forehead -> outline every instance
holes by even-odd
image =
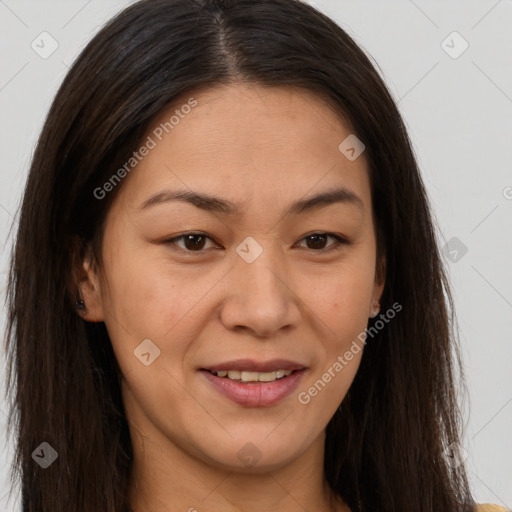
[[[364,153],[354,161],[349,160],[338,147],[352,132],[345,120],[317,95],[304,89],[292,87],[264,87],[252,85],[234,84],[199,90],[179,96],[151,125],[142,143],[149,141],[152,148],[128,176],[125,194],[133,205],[138,205],[150,195],[162,189],[202,191],[229,198],[235,203],[248,203],[249,199],[287,203],[292,199],[336,186],[343,185],[357,194],[369,207],[370,197],[369,179]]]

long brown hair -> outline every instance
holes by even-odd
[[[385,256],[386,285],[381,299],[382,312],[398,302],[404,309],[368,342],[355,380],[326,430],[325,477],[334,491],[356,512],[470,512],[474,505],[463,464],[450,464],[444,450],[459,443],[461,420],[457,402],[457,381],[463,383],[451,294],[436,241],[434,219],[405,126],[392,98],[369,58],[336,23],[309,5],[296,0],[142,0],[121,11],[91,40],[69,71],[54,100],[37,145],[24,194],[8,283],[8,321],[6,337],[10,397],[9,428],[16,433],[16,457],[12,479],[20,478],[23,512],[129,512],[128,489],[132,460],[132,446],[120,390],[120,372],[104,323],[84,323],[73,307],[79,295],[72,275],[90,246],[94,262],[101,264],[102,227],[108,210],[122,183],[100,200],[94,194],[135,151],[154,119],[182,93],[219,84],[244,82],[267,86],[297,86],[316,93],[341,115],[364,145],[369,168],[379,261]],[[58,460],[44,470],[31,455],[45,441],[58,453]]]

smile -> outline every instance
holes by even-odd
[[[262,372],[257,372],[233,370],[218,370],[214,371],[202,369],[200,372],[206,379],[211,388],[224,397],[237,404],[247,407],[267,407],[279,404],[297,388],[306,370],[306,368],[294,370],[278,370]]]

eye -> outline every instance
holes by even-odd
[[[306,248],[312,249],[316,252],[328,253],[339,249],[341,245],[351,245],[351,241],[341,236],[331,233],[315,233],[308,235],[301,240],[305,241],[310,242],[309,247]],[[327,248],[323,247],[327,241],[328,238],[331,238],[335,240],[334,244]]]
[[[168,244],[174,244],[185,251],[190,252],[202,252],[204,248],[206,240],[212,240],[210,237],[202,233],[187,233],[171,239],[169,239],[164,241],[163,243]],[[183,241],[184,247],[178,245],[177,242],[179,241]]]

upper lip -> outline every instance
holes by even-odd
[[[304,369],[306,367],[298,362],[282,359],[274,359],[266,361],[257,361],[249,359],[238,359],[217,364],[202,368],[201,369],[212,371],[232,370],[237,371],[267,372],[277,370],[289,370],[291,371]]]

